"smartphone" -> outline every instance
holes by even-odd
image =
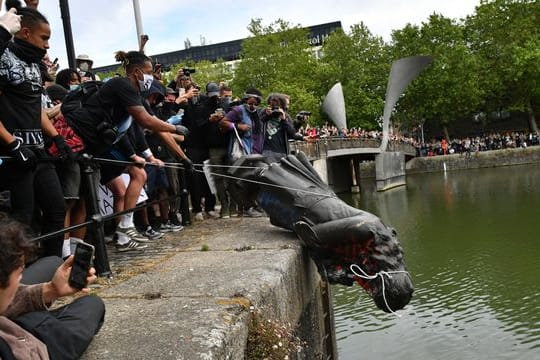
[[[87,243],[82,242],[78,242],[75,249],[74,259],[68,282],[70,286],[77,289],[81,289],[87,287],[87,278],[88,272],[92,264],[92,260],[94,255],[94,246]]]

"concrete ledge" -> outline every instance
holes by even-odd
[[[445,167],[447,171],[493,167],[519,165],[540,162],[540,146],[533,146],[535,147],[511,149],[497,150],[474,153],[469,156],[462,154],[456,154],[440,156],[426,157],[417,157],[407,162],[406,167],[407,174],[444,171]]]
[[[295,324],[300,322],[303,314],[318,295],[320,279],[314,264],[301,248],[293,234],[272,226],[267,219],[240,219],[218,220],[227,225],[205,235],[185,250],[167,259],[143,273],[113,287],[105,289],[98,294],[104,298],[107,311],[105,323],[82,359],[243,359],[248,335],[249,309],[251,304],[268,317]],[[309,331],[318,331],[319,316],[309,315],[312,319]],[[210,251],[201,251],[201,244],[206,244]],[[311,349],[318,353],[319,349]]]

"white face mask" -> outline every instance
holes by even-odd
[[[81,64],[80,62],[79,69],[82,71],[87,72],[89,69],[89,64],[86,62],[82,62]]]
[[[151,75],[143,73],[143,80],[138,80],[140,89],[140,91],[147,91],[149,90],[154,79],[153,75]]]
[[[78,89],[80,85],[76,84],[71,84],[70,86],[70,90],[76,90]]]
[[[253,108],[251,105],[245,104],[245,107],[248,112],[252,113],[256,112],[257,109],[256,105],[253,105]]]

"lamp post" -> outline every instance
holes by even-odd
[[[74,48],[72,31],[71,27],[70,18],[69,5],[68,0],[59,0],[59,3],[63,25],[65,41],[66,45],[66,52],[67,54],[69,67],[73,69],[76,68],[75,52]]]
[[[139,46],[139,48],[142,52],[142,50],[144,46],[142,42],[143,40],[143,30],[141,17],[141,13],[140,9],[139,0],[133,0],[133,6],[134,10],[135,20],[137,35],[137,43]]]

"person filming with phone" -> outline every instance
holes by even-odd
[[[31,285],[22,283],[25,259],[32,249],[22,224],[8,219],[0,214],[0,359],[79,359],[103,324],[105,309],[103,301],[98,296],[82,296],[67,305],[49,311],[54,301],[62,297],[72,295],[80,291],[86,294],[89,290],[88,285],[96,279],[95,271],[90,265],[89,261],[93,253],[92,247],[83,243],[74,256],[70,256],[58,268],[50,281]]]

